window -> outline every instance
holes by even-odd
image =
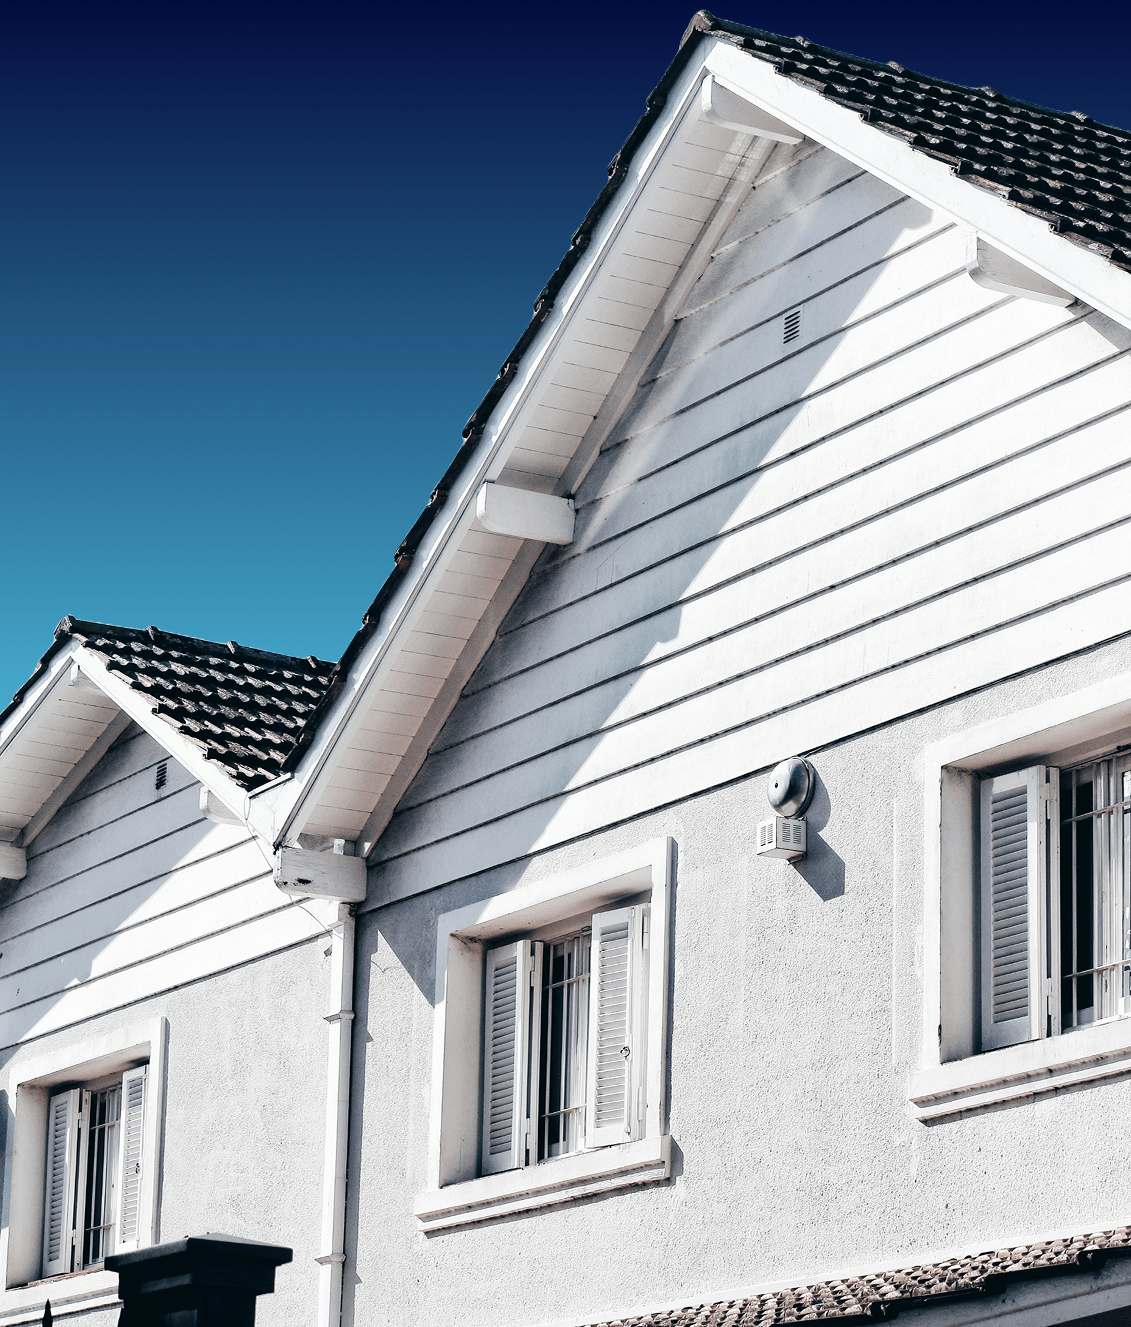
[[[1041,764],[982,780],[982,1047],[986,1050],[1070,1031],[1131,1011],[1131,892],[1128,887],[1131,835],[1131,757],[1122,754],[1062,770]]]
[[[673,842],[659,839],[439,916],[437,930],[435,1026],[428,1187],[414,1206],[422,1228],[431,1231],[528,1210],[592,1193],[665,1179],[671,1170],[664,1101],[669,903]]]
[[[107,1254],[148,1246],[156,1238],[167,1023],[162,1017],[30,1056],[18,1054],[9,1065],[7,1083],[10,1116],[3,1173],[6,1226],[0,1236],[0,1258],[4,1274],[0,1313],[42,1310],[45,1278],[82,1273],[69,1283],[68,1301],[112,1291],[117,1278],[102,1268]]]
[[[943,738],[924,752],[923,1041],[908,1093],[917,1118],[929,1122],[1131,1073],[1131,675],[1127,673]],[[914,953],[906,947],[899,961],[908,987],[917,979]]]
[[[42,1275],[51,1276],[102,1265],[105,1255],[138,1247],[147,1066],[142,1064],[104,1081],[69,1088],[52,1096],[48,1102]]]
[[[641,1136],[647,1047],[646,1010],[649,904],[642,902],[593,915],[590,923],[559,938],[520,940],[486,952],[482,1173],[489,1174]]]

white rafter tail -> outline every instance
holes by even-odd
[[[333,899],[343,902],[364,902],[366,895],[366,865],[364,859],[342,855],[336,852],[322,852],[284,845],[276,851],[273,878],[278,888],[287,894]]]
[[[572,500],[485,481],[479,489],[476,504],[476,519],[483,528],[495,534],[560,545],[573,543],[575,514]]]
[[[703,82],[701,97],[701,114],[706,121],[717,126],[788,144],[799,144],[804,136],[791,126],[775,118],[742,96],[721,84],[711,74]]]
[[[986,289],[1066,308],[1076,300],[1074,296],[988,243],[973,231],[968,236],[966,270],[975,283]]]
[[[27,872],[27,858],[25,849],[9,842],[0,842],[0,880],[18,881],[23,879]]]
[[[201,785],[199,792],[199,809],[202,816],[207,820],[213,823],[238,826],[246,824],[246,817],[231,808],[217,796],[213,790]]]

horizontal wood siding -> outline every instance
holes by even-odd
[[[313,919],[274,887],[264,852],[239,828],[209,823],[198,812],[199,786],[149,737],[133,726],[119,740],[38,837],[30,851],[28,876],[0,893],[0,1046],[8,1046],[78,1022],[313,936],[319,929]],[[155,772],[162,761],[167,763],[166,784],[157,790]]]
[[[965,235],[946,220],[828,152],[803,144],[744,203],[580,493],[575,544],[545,553],[399,807],[380,845],[380,898],[395,898],[577,836],[1126,630],[1125,605],[1131,601],[1131,334],[1101,316],[1002,296],[977,287],[965,273]],[[801,308],[801,335],[785,340],[785,314]]]

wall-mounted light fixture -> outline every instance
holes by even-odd
[[[816,784],[816,773],[810,762],[801,758],[791,758],[778,764],[771,772],[767,792],[767,799],[775,814],[758,825],[757,855],[793,860],[805,857],[807,848],[805,813],[811,803]]]

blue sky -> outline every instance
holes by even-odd
[[[460,430],[496,373],[676,46],[692,11],[690,4],[465,5],[458,8],[361,5],[46,3],[6,8],[0,43],[0,560],[5,598],[0,641],[0,706],[30,672],[63,614],[331,658],[338,656],[391,567],[391,556],[460,442]],[[991,5],[972,12],[903,4],[774,3],[720,6],[724,16],[941,76],[1131,127],[1131,86],[1125,72],[1131,20],[1127,5],[1090,5],[1078,30],[1030,4]]]

